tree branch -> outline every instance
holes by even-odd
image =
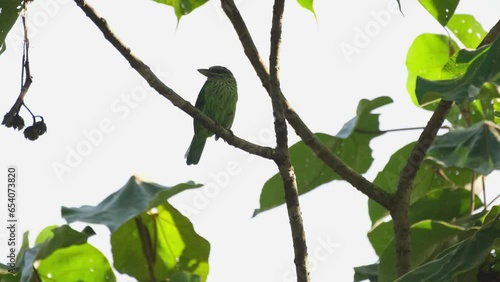
[[[296,269],[297,282],[309,282],[308,258],[307,247],[303,222],[299,199],[298,189],[293,167],[289,158],[287,125],[285,118],[281,95],[279,76],[279,56],[281,43],[282,25],[282,19],[284,11],[284,0],[275,0],[273,10],[270,49],[270,93],[275,121],[274,122],[277,144],[275,161],[278,167],[284,188],[285,198],[291,230],[295,257],[294,261]]]
[[[84,0],[75,0],[76,3],[94,23],[101,31],[106,39],[115,47],[130,64],[148,83],[152,87],[161,95],[170,101],[174,105],[198,121],[205,127],[231,145],[252,154],[260,156],[269,159],[274,159],[275,150],[269,147],[260,146],[240,138],[235,135],[230,131],[224,128],[196,108],[163,83],[151,70],[151,69],[132,53],[130,49],[122,43],[118,37],[111,31],[105,19],[96,14],[95,10]]]
[[[291,106],[282,93],[281,94],[284,108],[285,118],[294,129],[296,133],[315,154],[337,174],[354,187],[387,209],[389,209],[391,195],[366,179],[346,164],[329,150],[312,132],[305,124],[300,117]],[[242,44],[245,53],[261,81],[262,84],[269,94],[271,93],[270,86],[270,76],[268,71],[259,54],[251,36],[241,15],[233,0],[221,0],[221,4],[222,8],[230,20]]]
[[[421,165],[428,151],[454,102],[441,100],[426,126],[422,132],[417,142],[412,150],[405,166],[401,172],[399,182],[391,204],[390,212],[393,219],[396,254],[396,264],[398,277],[403,275],[411,269],[410,257],[411,249],[411,238],[409,217],[408,217],[412,184],[417,172]],[[478,48],[491,43],[497,38],[500,33],[500,21],[498,21],[478,47]]]

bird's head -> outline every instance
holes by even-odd
[[[234,79],[233,75],[230,70],[225,67],[221,66],[213,66],[208,69],[198,69],[198,71],[209,79]]]

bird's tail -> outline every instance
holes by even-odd
[[[187,160],[186,161],[187,165],[195,164],[199,164],[198,163],[200,159],[207,139],[202,137],[198,136],[195,134],[188,149],[185,156]]]

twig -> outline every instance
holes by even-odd
[[[304,142],[316,155],[320,159],[342,178],[354,187],[387,209],[390,209],[390,194],[366,179],[360,174],[355,171],[329,150],[313,133],[305,124],[281,92],[284,108],[285,118],[294,129],[296,133]],[[230,20],[240,40],[246,55],[261,81],[264,88],[270,93],[269,77],[269,73],[259,54],[250,34],[242,17],[233,0],[221,0],[221,4],[222,8]]]
[[[21,88],[20,93],[14,104],[9,111],[7,115],[15,116],[19,113],[20,109],[24,102],[24,98],[26,95],[32,83],[32,78],[29,65],[29,42],[28,31],[26,21],[27,8],[30,1],[23,1],[23,10],[21,16],[23,27],[24,33],[23,52],[21,74]]]
[[[274,122],[277,144],[275,161],[279,169],[280,175],[283,183],[287,208],[293,243],[295,257],[294,261],[296,269],[297,282],[309,282],[308,257],[303,220],[299,200],[298,189],[293,167],[289,157],[287,124],[284,116],[284,112],[281,95],[279,76],[279,57],[281,41],[282,25],[282,20],[284,9],[284,0],[275,0],[273,10],[272,26],[271,30],[270,71],[270,93],[275,121]]]
[[[155,90],[161,95],[170,101],[174,105],[198,121],[209,130],[224,140],[229,144],[250,153],[269,159],[274,159],[275,150],[269,147],[260,146],[240,138],[235,135],[230,131],[222,127],[187,101],[180,96],[173,90],[163,83],[151,70],[147,65],[134,55],[128,47],[124,45],[121,41],[110,29],[105,19],[96,14],[95,10],[84,0],[75,0],[76,3],[101,31],[106,39],[115,47],[130,64],[148,83]]]
[[[371,130],[355,129],[354,131],[359,133],[368,134],[382,134],[386,133],[404,131],[418,130],[422,130],[426,127],[410,127],[406,128],[400,128],[384,130]],[[451,130],[451,127],[449,126],[443,126],[439,129],[446,129]]]
[[[471,216],[472,215],[475,209],[475,184],[476,174],[474,171],[471,176],[471,180],[470,183],[471,187],[470,196],[470,208],[469,212]]]
[[[485,181],[485,177],[483,174],[481,177],[482,187],[483,199],[484,211],[488,210],[487,209],[487,205],[486,190]]]
[[[410,223],[408,216],[412,183],[428,149],[434,140],[439,129],[442,125],[454,102],[441,100],[414,147],[405,166],[401,172],[397,190],[392,200],[390,212],[393,219],[396,254],[396,264],[398,277],[403,275],[409,271],[411,267],[410,259],[411,245]],[[494,41],[500,32],[500,21],[498,21],[478,47],[491,43]],[[490,34],[495,33],[495,35]]]

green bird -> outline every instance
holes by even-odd
[[[207,77],[207,79],[199,93],[195,105],[195,107],[218,123],[218,124],[229,130],[231,127],[234,119],[237,101],[238,97],[236,80],[230,70],[221,66],[213,66],[208,69],[199,69],[198,71]],[[213,136],[213,133],[194,120],[194,136],[188,149],[185,156],[187,165],[198,164],[202,154],[207,138]],[[216,135],[216,140],[219,138]]]

